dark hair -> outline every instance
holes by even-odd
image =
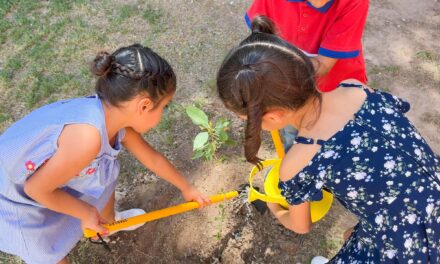
[[[176,90],[176,77],[174,71],[167,61],[150,49],[139,44],[135,44],[130,46],[120,48],[112,54],[105,52],[98,53],[91,66],[91,70],[93,74],[99,77],[96,84],[95,89],[98,96],[112,105],[117,106],[122,102],[127,101],[139,94],[146,92],[156,106],[162,99]]]
[[[217,87],[219,95],[226,107],[236,113],[247,116],[244,147],[247,161],[259,165],[261,160],[257,156],[261,143],[262,117],[267,110],[273,108],[282,108],[296,110],[302,107],[311,97],[316,98],[320,101],[321,97],[315,85],[315,75],[313,66],[309,58],[301,51],[275,35],[275,26],[267,17],[257,16],[252,23],[252,33],[236,47],[231,50],[224,60],[217,74]]]

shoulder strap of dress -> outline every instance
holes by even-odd
[[[295,142],[301,144],[306,144],[308,145],[316,143],[317,144],[322,146],[325,142],[325,140],[319,139],[315,140],[315,139],[299,136],[298,135],[295,139]]]
[[[345,82],[338,84],[338,87],[349,88],[355,87],[357,88],[361,88],[367,92],[367,93],[371,93],[372,92],[368,89],[362,84],[348,83],[343,83]]]

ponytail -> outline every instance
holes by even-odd
[[[268,18],[260,15],[261,16],[256,16],[253,20],[251,26],[252,33],[257,33],[276,34],[276,28],[273,22]]]
[[[155,104],[156,104],[168,95],[172,94],[176,89],[176,77],[172,68],[166,60],[147,47],[137,44],[120,48],[112,54],[105,52],[98,53],[91,66],[91,70],[93,74],[99,77],[96,84],[95,89],[98,96],[112,105],[117,106],[122,102],[130,100],[139,94],[146,93]]]
[[[264,95],[264,89],[256,86],[260,85],[262,76],[261,76],[254,70],[252,66],[246,65],[238,73],[236,77],[235,76],[237,89],[235,89],[234,97],[239,97],[237,99],[243,102],[243,106],[247,120],[245,132],[244,147],[246,160],[251,163],[261,167],[261,159],[257,157],[258,151],[261,145],[262,118],[264,113],[264,107],[263,103]]]

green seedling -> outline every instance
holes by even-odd
[[[230,121],[223,118],[218,119],[214,124],[208,117],[204,111],[194,106],[187,106],[186,111],[187,115],[191,118],[192,122],[200,127],[201,131],[195,136],[193,143],[193,150],[194,152],[193,159],[201,158],[202,157],[206,160],[211,160],[216,157],[216,152],[221,146],[226,145],[233,145],[236,143],[228,136],[228,131],[230,127]]]

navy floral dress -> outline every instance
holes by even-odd
[[[321,149],[300,173],[288,181],[280,183],[280,187],[289,204],[295,205],[308,201],[316,201],[322,198],[322,189],[326,188],[350,211],[358,217],[359,221],[350,237],[336,256],[328,263],[375,263],[440,263],[440,159],[431,149],[416,129],[404,115],[411,108],[408,103],[388,93],[364,89],[367,94],[367,98],[353,120],[349,121],[343,128],[327,141],[319,140],[317,143],[322,145]],[[313,139],[298,137],[295,144],[299,143],[308,144],[313,143]],[[351,84],[342,84],[343,86],[359,86]]]

